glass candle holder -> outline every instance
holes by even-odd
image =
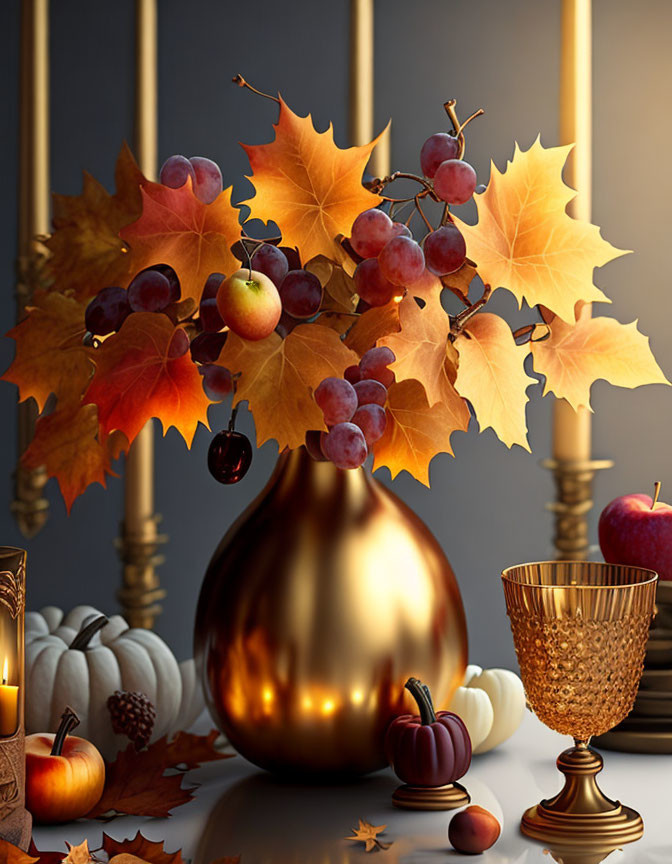
[[[574,737],[574,746],[558,756],[557,767],[565,777],[565,786],[559,794],[528,809],[522,817],[521,830],[530,837],[553,844],[588,849],[638,840],[644,831],[641,817],[636,811],[604,796],[595,779],[604,764],[601,756],[589,746],[591,737],[608,731],[632,710],[643,667],[647,639],[654,608],[657,574],[641,568],[582,561],[555,561],[519,565],[505,570],[502,575],[507,610],[528,702],[541,721],[553,730]]]
[[[25,582],[26,551],[13,547],[0,547],[0,837],[26,850],[30,841],[32,820],[25,808],[24,656]]]

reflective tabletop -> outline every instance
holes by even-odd
[[[175,810],[170,820],[120,818],[105,824],[79,822],[57,827],[35,827],[34,837],[38,850],[65,850],[65,841],[75,844],[88,837],[90,849],[101,846],[102,831],[117,839],[132,838],[139,829],[147,839],[164,841],[167,852],[182,848],[183,857],[197,864],[208,864],[225,856],[241,855],[241,864],[352,864],[362,862],[434,864],[463,858],[450,848],[446,830],[453,812],[400,811],[391,804],[391,795],[399,783],[389,769],[346,785],[308,786],[281,782],[238,757],[205,766],[188,774],[186,780],[200,784],[193,801]],[[572,742],[546,728],[529,712],[514,737],[490,753],[477,756],[462,783],[468,788],[473,801],[494,813],[502,825],[502,833],[495,846],[479,857],[468,859],[495,864],[548,864],[554,860],[570,864],[596,864],[600,859],[612,864],[672,864],[672,756],[627,754],[604,751],[605,767],[599,782],[605,794],[639,810],[645,822],[644,839],[602,857],[591,853],[568,855],[560,850],[549,850],[521,835],[518,826],[523,810],[562,785],[555,764],[556,755]],[[344,839],[357,825],[359,818],[387,827],[380,839],[394,842],[388,850],[366,854],[363,846]]]

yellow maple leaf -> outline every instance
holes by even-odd
[[[525,412],[527,401],[526,389],[536,381],[529,377],[524,370],[524,360],[529,351],[529,346],[517,346],[509,326],[500,316],[490,313],[479,313],[466,323],[465,331],[454,341],[460,360],[455,386],[458,393],[471,402],[482,431],[490,426],[499,438],[509,447],[517,444],[529,451]]]
[[[566,204],[577,194],[562,181],[562,169],[572,145],[544,149],[538,138],[526,152],[516,146],[513,158],[503,174],[492,164],[490,181],[485,193],[476,196],[478,223],[472,226],[453,218],[465,238],[468,256],[475,261],[481,278],[495,288],[504,287],[514,294],[521,306],[524,299],[529,305],[544,304],[567,322],[574,322],[574,305],[579,301],[611,302],[593,283],[593,269],[627,252],[614,247],[602,238],[598,226],[571,218],[566,212]]]
[[[88,847],[88,840],[85,839],[81,844],[76,845],[72,845],[66,842],[69,852],[62,860],[62,864],[87,864],[93,860]]]
[[[387,850],[392,844],[392,842],[383,842],[377,836],[386,830],[387,825],[381,825],[375,826],[367,821],[360,818],[358,821],[358,828],[352,829],[353,833],[344,839],[362,842],[365,844],[365,851],[370,852],[376,849]]]
[[[429,486],[429,465],[433,457],[440,452],[453,453],[450,440],[452,433],[459,430],[466,431],[470,417],[468,407],[452,386],[446,386],[443,400],[430,406],[423,385],[413,378],[390,385],[388,393],[387,412],[387,424],[384,434],[374,447],[374,470],[385,466],[389,468],[392,479],[404,469],[424,485]]]
[[[345,340],[345,344],[361,356],[369,349],[373,347],[383,338],[400,330],[399,315],[399,303],[392,301],[385,306],[372,308],[368,310],[358,318],[350,330]]]
[[[597,379],[604,379],[617,386],[631,388],[654,383],[669,383],[652,354],[648,338],[638,331],[636,320],[625,326],[612,318],[592,317],[584,313],[574,325],[568,324],[556,317],[547,325],[550,330],[549,339],[531,342],[534,370],[546,376],[544,394],[551,392],[560,398],[565,398],[576,410],[582,405],[590,410],[590,388]]]
[[[362,186],[363,173],[378,138],[366,145],[341,149],[334,142],[332,125],[323,133],[316,132],[310,115],[299,117],[280,99],[279,120],[274,126],[275,138],[270,144],[252,146],[242,145],[248,156],[252,170],[251,179],[256,195],[243,203],[250,207],[250,218],[276,222],[281,231],[284,245],[298,248],[302,262],[322,254],[337,261],[346,256],[334,240],[340,234],[348,235],[355,218],[364,210],[377,206],[382,199]]]
[[[344,345],[334,330],[314,324],[306,324],[296,327],[284,340],[275,332],[265,339],[253,342],[240,338],[231,331],[217,362],[234,373],[240,373],[236,388],[235,404],[247,400],[254,417],[258,447],[271,438],[277,440],[280,451],[286,447],[294,449],[304,443],[305,433],[310,430],[326,430],[321,410],[313,398],[313,392],[325,377],[341,377],[346,367],[358,364],[359,357]]]
[[[378,345],[389,347],[395,355],[396,359],[390,366],[398,381],[409,379],[417,379],[423,384],[430,406],[444,398],[445,380],[446,348],[450,331],[450,322],[438,299],[428,303],[421,309],[412,296],[407,296],[399,305],[400,331],[386,336],[378,340]]]
[[[54,392],[61,403],[72,400],[79,402],[93,371],[93,349],[84,346],[83,341],[86,330],[84,322],[84,306],[72,298],[58,294],[39,291],[35,295],[26,317],[6,335],[16,340],[16,357],[1,379],[18,385],[20,402],[33,396],[41,413],[50,394]]]
[[[128,147],[125,143],[118,157],[115,174],[116,192],[112,195],[92,176],[84,171],[82,194],[77,196],[53,195],[53,233],[46,243],[51,255],[47,263],[47,269],[53,280],[51,290],[72,293],[79,301],[95,296],[103,287],[123,284],[131,265],[123,242],[118,235],[120,230],[135,220],[141,213],[141,200],[140,187],[145,181]]]

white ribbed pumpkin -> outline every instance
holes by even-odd
[[[493,749],[511,736],[519,726],[523,718],[526,702],[523,685],[519,677],[510,670],[495,668],[485,670],[475,665],[468,665],[463,685],[455,691],[449,709],[459,715],[467,727],[472,743],[472,752],[476,755]]]
[[[152,740],[190,726],[201,712],[204,702],[196,678],[193,659],[178,665],[174,655],[161,638],[151,631],[139,628],[131,629],[121,616],[114,615],[80,648],[70,648],[78,634],[103,615],[91,606],[77,606],[66,615],[57,607],[46,607],[40,611],[26,613],[26,733],[55,731],[65,706],[70,704],[81,720],[77,734],[93,742],[108,760],[128,744],[127,738],[113,734],[107,703],[108,697],[116,690],[140,691],[146,694],[157,710]]]

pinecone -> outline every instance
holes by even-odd
[[[112,726],[115,733],[125,735],[134,743],[137,751],[149,744],[156,717],[156,710],[147,696],[143,692],[117,691],[107,699],[107,705],[111,716]]]

